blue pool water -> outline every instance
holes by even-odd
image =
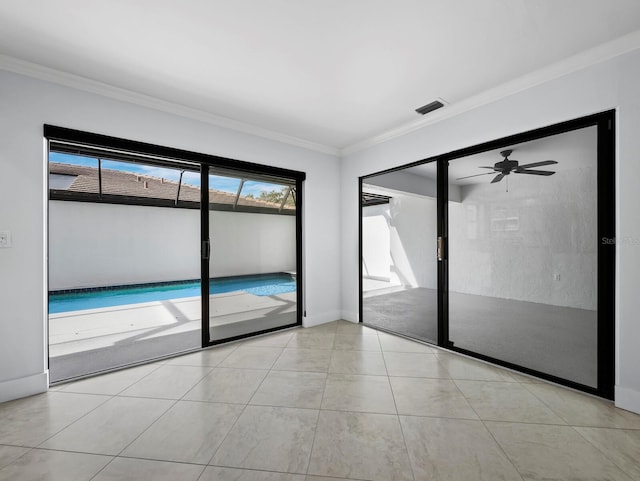
[[[135,286],[129,286],[96,290],[87,290],[49,294],[49,310],[51,314],[78,310],[108,307],[196,296],[200,296],[200,281],[168,283]],[[296,282],[293,277],[285,273],[225,278],[211,278],[210,283],[210,294],[220,294],[235,291],[242,291],[259,296],[268,296],[292,292],[296,292]]]

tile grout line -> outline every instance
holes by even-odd
[[[317,411],[316,422],[314,429],[313,437],[309,453],[309,457],[306,468],[305,473],[305,480],[309,475],[309,469],[310,467],[317,434],[320,415],[324,401],[325,397],[331,363],[335,349],[335,336],[337,336],[337,326],[336,328],[336,332],[334,336],[331,352],[331,354],[329,357],[329,361],[325,375],[325,379],[322,396],[321,397],[320,404]]]
[[[493,440],[495,444],[505,457],[505,458],[510,464],[521,479],[523,481],[524,481],[524,476],[518,469],[514,462],[508,455],[501,444],[500,444],[477,411],[473,406],[469,399],[459,387],[456,382],[456,380],[452,378],[454,384],[460,393],[474,412],[482,426],[489,435]]]
[[[86,396],[104,396],[108,398],[98,405],[70,423],[54,433],[36,446],[34,448],[39,448],[45,443],[72,426],[84,418],[116,397],[115,395],[108,395],[86,394],[80,394]],[[59,392],[58,392],[55,394],[64,394]],[[80,393],[68,393],[71,394],[78,394]],[[94,453],[87,453],[90,454],[96,454]]]
[[[229,434],[234,428],[246,410],[249,405],[250,400],[252,399],[255,394],[260,388],[271,371],[271,369],[269,369],[255,390],[244,405],[241,411],[238,415],[233,423],[227,431],[207,462],[206,466],[211,466],[213,459],[226,440]],[[218,366],[232,354],[230,352],[219,364]],[[236,352],[237,348],[236,349],[231,352]]]
[[[331,354],[329,357],[329,362],[327,368],[321,401],[317,411],[316,422],[314,429],[313,437],[309,453],[309,457],[306,468],[305,473],[305,480],[309,475],[309,470],[311,462],[317,434],[320,415],[324,401],[325,397],[331,363],[335,349],[335,338],[337,335],[337,326],[335,331],[334,337],[332,345]]]
[[[407,443],[398,408],[395,393],[391,384],[385,356],[383,348],[378,335],[378,341],[380,345],[383,361],[385,367],[386,375],[387,382],[392,395],[396,412],[395,416],[399,426],[404,445],[407,458],[411,472],[412,479],[415,481],[416,479],[415,472],[409,451]]]
[[[125,450],[135,442],[155,424],[159,420],[171,409],[178,404],[179,400],[164,399],[156,398],[144,398],[147,399],[151,399],[156,401],[160,400],[161,401],[173,401],[163,412],[150,423],[147,427],[143,429],[141,433],[139,434],[130,442],[118,452],[115,456],[120,457]]]
[[[525,385],[522,385],[524,389],[531,394],[544,405],[559,418],[565,422],[567,426],[572,426],[572,424],[562,415],[554,409],[543,399]],[[522,383],[525,384],[527,383]]]
[[[496,445],[504,455],[506,460],[512,465],[515,471],[521,478],[524,481],[524,476],[517,467],[514,461],[508,455],[502,446],[491,431],[486,425],[485,421],[481,417],[480,420],[481,424],[491,437]]]
[[[623,473],[633,479],[633,474],[628,472],[627,470],[620,465],[611,457],[605,452],[601,449],[588,438],[581,433],[577,428],[596,429],[611,429],[609,428],[576,426],[570,425],[569,427],[575,432],[591,446],[595,448],[599,452],[615,466]]]
[[[123,452],[133,444],[172,409],[197,385],[212,372],[214,368],[209,366],[192,366],[195,367],[204,367],[209,368],[206,374],[202,376],[199,380],[194,383],[192,387],[188,389],[182,396],[177,399],[170,399],[154,397],[126,396],[116,396],[119,397],[127,397],[148,399],[164,401],[165,400],[173,401],[173,403],[169,406],[131,441],[116,454],[116,457],[121,457]],[[148,376],[145,376],[137,382],[140,382]],[[191,366],[173,366],[176,367],[193,367]],[[154,374],[157,370],[152,371]],[[159,368],[166,365],[162,365]]]
[[[233,430],[236,425],[250,404],[249,404],[262,385],[269,375],[272,370],[273,366],[284,352],[284,348],[280,348],[281,352],[279,356],[274,361],[270,368],[267,371],[267,372],[249,398],[246,403],[243,403],[243,407],[241,412],[238,415],[234,422],[227,431],[209,459],[205,467],[212,466],[212,462],[215,456],[226,440],[228,436]],[[237,351],[237,348],[231,352],[220,362],[218,366],[231,355],[231,353]],[[254,369],[252,368],[245,368],[248,369]],[[239,343],[239,347],[242,343]],[[241,367],[236,369],[242,369]]]
[[[110,466],[117,457],[115,456],[113,456],[111,460],[107,463],[92,476],[89,480],[90,481],[94,479],[98,476],[109,466]]]
[[[140,433],[129,443],[116,454],[114,458],[130,458],[122,455],[123,452],[134,443],[143,435],[162,418],[186,396],[192,389],[213,372],[216,367],[206,366],[186,366],[189,367],[200,367],[209,368],[206,374],[193,384],[193,386],[189,389],[178,399],[168,399],[153,397],[142,397],[145,399],[162,400],[170,400],[174,402],[169,406]],[[130,387],[140,382],[153,373],[154,373],[167,364],[161,364],[157,368],[123,390],[117,395],[114,397],[128,397],[141,398],[134,396],[120,396],[120,394]],[[237,347],[230,351],[224,359],[237,349]],[[171,462],[175,461],[161,460],[156,460],[154,461]],[[131,458],[132,459],[146,459],[144,458]],[[179,365],[176,367],[184,367]],[[190,465],[194,463],[186,463]],[[111,464],[112,461],[106,465]],[[201,473],[199,477],[203,474]]]

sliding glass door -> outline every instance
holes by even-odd
[[[141,159],[117,160],[118,156],[104,152],[99,156],[73,154],[54,144],[49,155],[49,224],[48,239],[49,253],[48,280],[49,360],[50,380],[54,382],[120,367],[197,348],[200,344],[200,268],[198,252],[200,191],[198,166],[193,164],[158,165]]]
[[[448,170],[449,189],[461,192],[459,200],[449,200],[449,338],[455,347],[470,351],[594,388],[598,387],[598,325],[597,280],[598,274],[597,127],[593,126],[452,160]]]
[[[49,147],[47,166],[49,174],[48,237],[48,279],[49,365],[51,382],[58,382],[153,360],[259,333],[302,324],[302,187],[305,173],[45,125],[44,131]]]
[[[431,163],[368,177],[362,183],[361,210],[362,236],[362,321],[372,326],[395,332],[432,343],[438,343],[438,302],[437,229],[437,164]]]
[[[205,266],[208,270],[209,289],[208,302],[209,308],[207,329],[212,343],[298,324],[298,193],[296,180],[255,173],[208,167],[208,236],[204,240],[208,258]]]
[[[614,112],[603,113],[496,140],[361,178],[361,322],[421,340],[432,342],[446,348],[607,398],[613,397],[614,372],[615,266],[615,195]]]

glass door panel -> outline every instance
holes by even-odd
[[[51,382],[56,382],[145,361],[200,347],[201,304],[200,289],[200,266],[198,252],[200,225],[199,176],[197,164],[172,167],[155,165],[142,161],[132,162],[76,155],[52,150],[49,155],[49,304],[49,365]],[[188,201],[180,200],[187,195]]]
[[[418,166],[365,178],[362,185],[362,322],[377,327],[437,344],[438,334],[438,271],[436,251],[437,239],[437,210],[436,163],[430,163]]]
[[[597,127],[593,126],[450,161],[448,169],[449,193],[448,211],[449,337],[456,347],[594,388],[598,387],[597,298],[597,252],[598,248],[597,201]]]
[[[222,176],[214,167],[210,167],[208,180],[209,186],[209,235],[210,247],[209,270],[209,335],[212,342],[244,336],[297,323],[297,229],[295,181],[276,181],[261,175],[257,180],[238,171],[236,178],[227,169]]]

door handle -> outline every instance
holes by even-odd
[[[209,260],[210,256],[210,248],[211,250],[210,240],[204,240],[203,242],[202,240],[201,251],[201,256],[203,260]]]
[[[437,260],[439,261],[443,261],[444,257],[444,242],[442,237],[438,237],[437,240]]]

